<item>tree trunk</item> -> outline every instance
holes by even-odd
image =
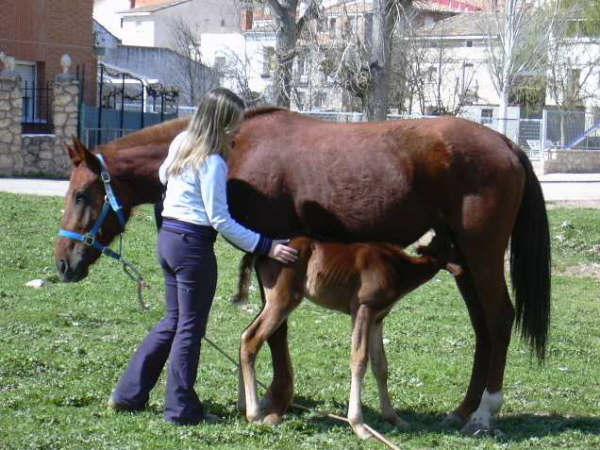
[[[501,91],[499,97],[499,126],[498,131],[503,134],[506,134],[507,126],[507,112],[509,97],[509,92],[511,91],[513,67],[515,57],[514,53],[516,28],[514,23],[518,20],[516,14],[523,13],[517,9],[516,0],[508,0],[505,7],[504,42],[504,56],[502,70]]]
[[[392,35],[394,26],[398,15],[397,6],[411,5],[411,0],[373,0],[373,20],[369,66],[371,73],[371,81],[370,88],[367,93],[365,113],[369,121],[375,120],[380,121],[386,119],[388,110],[389,75],[390,71]]]
[[[275,73],[274,85],[275,91],[275,101],[276,105],[289,109],[292,85],[292,78],[294,57],[297,38],[295,26],[295,15],[284,21],[278,21],[278,26],[276,34],[276,49],[277,65]]]
[[[295,55],[295,50],[298,33],[296,20],[298,0],[268,0],[276,23],[276,45],[275,52],[277,60],[277,66],[275,71],[274,86],[274,101],[277,105],[289,109],[291,96],[293,64]]]
[[[509,97],[508,92],[509,87],[506,83],[500,94],[499,99],[499,104],[498,131],[501,133],[506,135],[507,127],[507,123],[508,101]]]

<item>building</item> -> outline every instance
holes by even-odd
[[[226,33],[239,32],[241,3],[237,0],[172,0],[164,2],[142,2],[143,6],[138,6],[140,2],[136,2],[135,7],[120,12],[121,29],[120,36],[124,45],[171,48],[178,52],[178,43],[175,35],[178,29],[185,28],[199,36],[203,33]]]
[[[0,51],[16,59],[16,70],[27,85],[36,87],[35,95],[41,94],[47,82],[52,82],[61,72],[60,59],[63,54],[70,54],[73,67],[85,68],[87,82],[85,88],[84,97],[87,102],[94,102],[95,90],[96,56],[94,52],[94,45],[92,15],[93,0],[81,0],[76,2],[69,0],[55,0],[51,2],[42,0],[21,0],[17,1],[3,2],[0,18]],[[34,105],[39,99],[32,99]]]

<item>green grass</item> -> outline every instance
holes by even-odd
[[[138,414],[115,414],[105,409],[105,403],[134,349],[162,315],[163,284],[155,254],[156,235],[150,209],[142,208],[132,220],[126,240],[127,255],[139,265],[152,286],[146,295],[152,310],[143,314],[138,307],[133,284],[111,260],[103,259],[93,267],[88,278],[77,284],[54,283],[40,291],[23,287],[31,278],[54,278],[53,245],[61,214],[62,200],[0,194],[0,448],[141,449],[234,448],[381,448],[380,443],[357,441],[347,426],[324,419],[318,414],[291,412],[277,428],[250,425],[236,411],[237,379],[233,365],[208,346],[204,346],[197,390],[210,410],[225,418],[220,424],[178,428],[163,421],[164,377],[153,393],[149,410]],[[439,420],[459,403],[467,387],[474,342],[466,310],[450,276],[444,273],[403,300],[386,321],[385,333],[390,369],[390,390],[398,411],[412,426],[408,432],[397,431],[379,420],[375,382],[368,374],[364,399],[367,422],[403,448],[560,448],[600,448],[600,282],[596,279],[556,275],[553,280],[553,321],[548,361],[539,367],[516,337],[511,345],[505,383],[505,404],[498,424],[505,433],[503,440],[467,438],[438,427]],[[344,414],[349,390],[349,319],[307,303],[290,317],[291,350],[296,374],[296,401],[320,411]],[[560,269],[599,261],[600,211],[555,209],[551,213],[555,265]],[[239,253],[220,240],[217,246],[220,273],[217,295],[207,334],[233,355],[237,352],[240,334],[253,317],[228,304],[236,284]],[[265,348],[258,363],[259,378],[267,382],[270,376],[269,352]],[[255,291],[252,303],[260,304]]]

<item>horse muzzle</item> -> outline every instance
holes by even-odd
[[[80,281],[85,278],[88,274],[88,264],[83,260],[85,259],[80,259],[78,263],[74,265],[70,263],[68,258],[62,259],[57,258],[56,263],[58,273],[60,277],[63,282],[76,282]]]

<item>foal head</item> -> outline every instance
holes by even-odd
[[[90,151],[78,140],[74,139],[73,146],[68,146],[68,153],[73,164],[68,191],[66,195],[64,213],[61,224],[62,229],[84,235],[90,231],[99,217],[103,206],[106,193],[100,176],[101,168],[100,163],[95,154]],[[89,267],[100,255],[99,251],[81,242],[63,237],[57,240],[55,247],[55,261],[60,276],[64,282],[75,282],[79,281],[87,276]],[[111,213],[101,228],[97,240],[104,245],[108,245],[122,229],[115,215]],[[121,200],[124,200],[120,186],[113,180],[111,182]],[[131,209],[126,203],[122,203],[127,218]]]

